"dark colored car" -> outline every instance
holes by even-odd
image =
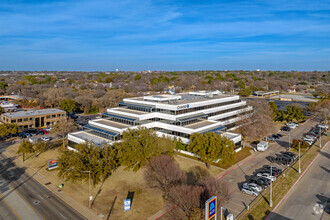
[[[291,152],[282,152],[282,155],[286,155],[294,159],[298,158],[296,157],[298,156]]]
[[[258,179],[265,182],[269,185],[270,185],[271,181],[272,180],[265,178],[267,177],[260,176],[256,178],[258,178]]]
[[[263,172],[271,174],[273,176],[278,177],[282,172],[282,170],[277,168],[278,167],[273,166],[275,167],[270,167],[270,166],[267,168],[265,168],[261,171]]]
[[[19,133],[18,136],[22,139],[27,137],[25,133],[23,132]]]
[[[293,159],[282,155],[280,155],[276,157],[271,157],[270,160],[271,162],[275,162],[279,164],[282,164],[288,166],[293,162]]]
[[[284,126],[284,128],[283,126],[281,130],[284,131],[290,131],[292,129],[286,126]]]
[[[267,188],[269,186],[268,182],[266,182],[262,180],[258,177],[252,177],[249,181],[249,183],[254,183],[262,187],[263,188]]]

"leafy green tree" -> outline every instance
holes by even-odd
[[[250,88],[245,88],[241,90],[240,89],[239,95],[243,97],[247,97],[250,96],[251,92]]]
[[[137,171],[143,166],[154,156],[158,156],[164,154],[173,154],[176,145],[175,141],[168,137],[158,137],[155,131],[148,129],[144,127],[139,127],[138,129],[128,130],[123,133],[122,142],[117,146],[119,147],[118,152],[121,164],[127,167],[125,169],[133,169],[133,171]]]
[[[46,151],[47,147],[47,144],[44,142],[39,141],[37,142],[33,145],[34,151],[35,154],[36,154],[37,151],[38,153],[39,154],[34,156],[37,156],[36,157],[40,155],[41,153]]]
[[[19,146],[19,147],[16,153],[18,154],[22,153],[23,155],[23,163],[25,160],[25,154],[31,153],[35,153],[35,151],[32,144],[28,141],[23,141]]]
[[[3,109],[0,105],[0,114],[3,114],[5,112],[4,107]]]
[[[6,136],[10,134],[16,134],[20,132],[20,128],[15,124],[0,124],[0,136]]]
[[[87,143],[76,145],[75,147],[78,151],[73,151],[69,150],[62,153],[59,158],[58,176],[62,178],[66,181],[69,181],[74,183],[80,181],[88,181],[90,177],[94,186],[107,177],[119,166],[118,162],[116,149],[111,146],[104,146],[102,150],[102,148],[86,142]]]
[[[61,101],[60,105],[62,109],[70,113],[75,112],[76,108],[77,110],[76,102],[74,100],[70,99],[65,99]]]
[[[205,163],[207,167],[214,161],[215,161],[219,158],[222,164],[232,164],[235,160],[234,142],[225,137],[222,137],[221,135],[210,132],[204,133],[206,134],[200,133],[195,133],[190,136],[190,144],[188,145],[187,150],[198,155],[199,155],[201,161]]]
[[[136,81],[141,79],[141,75],[137,74],[136,74],[134,78],[135,82]]]
[[[274,101],[270,101],[272,102],[269,102],[269,104],[272,110],[272,116],[274,121],[276,121],[276,120],[279,115],[279,111],[277,106]]]
[[[240,80],[237,85],[238,87],[239,88],[244,89],[245,88],[245,84],[244,81]]]

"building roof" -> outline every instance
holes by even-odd
[[[91,142],[95,144],[100,146],[101,145],[112,142],[113,141],[109,140],[103,138],[89,133],[85,131],[78,131],[80,132],[70,133],[72,136],[89,142]]]
[[[17,118],[31,116],[35,116],[49,114],[57,113],[61,113],[65,112],[65,111],[57,109],[39,109],[41,110],[24,111],[20,111],[11,113],[7,113],[3,114],[5,117],[12,118]]]

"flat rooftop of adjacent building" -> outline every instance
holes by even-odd
[[[217,122],[207,121],[209,120],[205,120],[203,121],[202,121],[195,123],[184,126],[184,127],[188,128],[195,129],[203,127],[214,124],[215,123]]]
[[[112,121],[104,119],[96,119],[98,120],[93,120],[94,123],[97,123],[113,127],[121,129],[130,127],[130,125],[125,124]],[[90,125],[93,126],[93,124]]]
[[[15,112],[11,113],[7,113],[3,114],[5,116],[9,118],[16,118],[32,116],[36,116],[40,115],[51,114],[64,113],[65,111],[57,109],[40,109],[40,110],[22,111]]]
[[[85,131],[78,131],[80,132],[70,133],[71,136],[76,137],[83,140],[88,140],[86,141],[91,142],[97,145],[101,145],[103,144],[113,142],[110,140],[108,140],[98,136],[92,134]]]
[[[160,94],[158,95],[139,97],[125,99],[128,100],[132,100],[132,101],[136,100],[141,101],[150,102],[150,104],[161,103],[172,105],[176,105],[192,103],[197,102],[206,101],[214,99],[218,99],[230,97],[231,95],[221,93],[207,92],[192,92],[190,93],[169,94]]]

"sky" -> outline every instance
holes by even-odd
[[[0,70],[41,70],[94,71],[112,71],[116,69],[127,71],[154,70],[278,70],[330,70],[330,0],[324,0],[220,0],[69,0],[65,1],[51,0],[0,0]]]

